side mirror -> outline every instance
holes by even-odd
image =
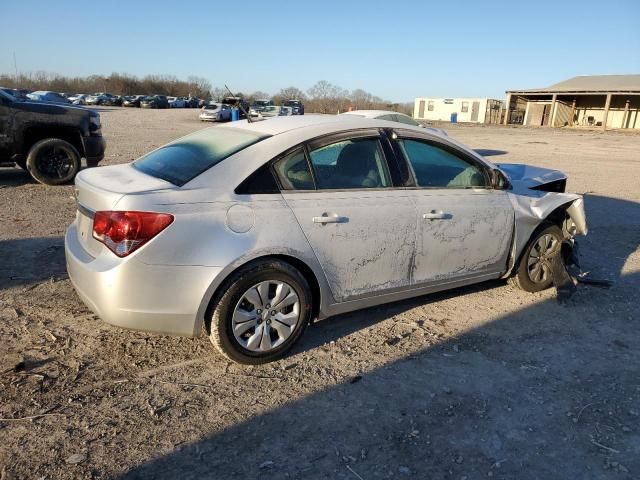
[[[509,180],[505,173],[498,169],[492,169],[491,172],[491,181],[493,189],[502,190],[507,190],[511,188],[511,184]]]

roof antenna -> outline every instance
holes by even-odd
[[[253,123],[253,121],[248,113],[244,108],[242,105],[240,100],[238,99],[238,100],[237,104],[240,109],[245,115],[247,119],[248,123]],[[238,98],[229,88],[226,84],[224,86],[231,95],[232,97],[237,98]]]

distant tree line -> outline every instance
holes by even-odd
[[[48,72],[36,72],[14,76],[4,74],[0,75],[0,85],[9,88],[26,88],[32,90],[43,90],[60,92],[92,94],[96,92],[106,92],[119,95],[154,94],[173,96],[193,96],[208,99],[213,86],[208,80],[195,76],[191,76],[186,80],[181,80],[171,75],[148,75],[141,78],[127,74],[113,73],[108,76],[96,75],[85,77],[70,77]]]
[[[148,75],[141,78],[133,75],[117,73],[113,73],[108,76],[96,75],[85,77],[70,77],[48,72],[36,72],[14,76],[0,73],[0,86],[12,88],[27,88],[33,90],[49,90],[58,92],[81,93],[91,94],[97,92],[107,92],[119,95],[150,94],[159,94],[171,96],[193,96],[209,100],[219,101],[230,93],[225,88],[215,87],[206,79],[192,75],[183,81],[172,75]],[[302,101],[305,105],[305,111],[311,113],[337,113],[354,109],[358,110],[367,109],[394,110],[412,115],[413,103],[393,103],[360,89],[349,91],[322,79],[305,92],[294,86],[284,88],[272,96],[263,91],[256,91],[251,93],[233,92],[251,102],[257,99],[271,98],[277,106],[287,100],[294,99]]]

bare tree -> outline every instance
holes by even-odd
[[[218,102],[222,101],[224,97],[228,95],[227,89],[219,87],[215,87],[210,90],[210,96],[212,100]]]
[[[275,104],[281,104],[288,100],[296,100],[303,101],[307,98],[304,92],[296,87],[292,86],[281,89],[273,98]]]

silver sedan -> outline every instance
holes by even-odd
[[[85,170],[76,177],[77,217],[66,233],[65,246],[68,273],[81,299],[106,322],[123,327],[192,337],[206,331],[214,345],[230,359],[245,363],[262,363],[283,356],[301,336],[310,321],[371,306],[497,278],[511,277],[523,290],[537,291],[551,286],[550,260],[558,253],[561,243],[587,231],[582,197],[564,192],[566,177],[561,172],[522,165],[495,165],[448,137],[420,128],[353,116],[310,116],[304,115],[251,123],[244,121],[198,131],[147,154],[133,163]]]

